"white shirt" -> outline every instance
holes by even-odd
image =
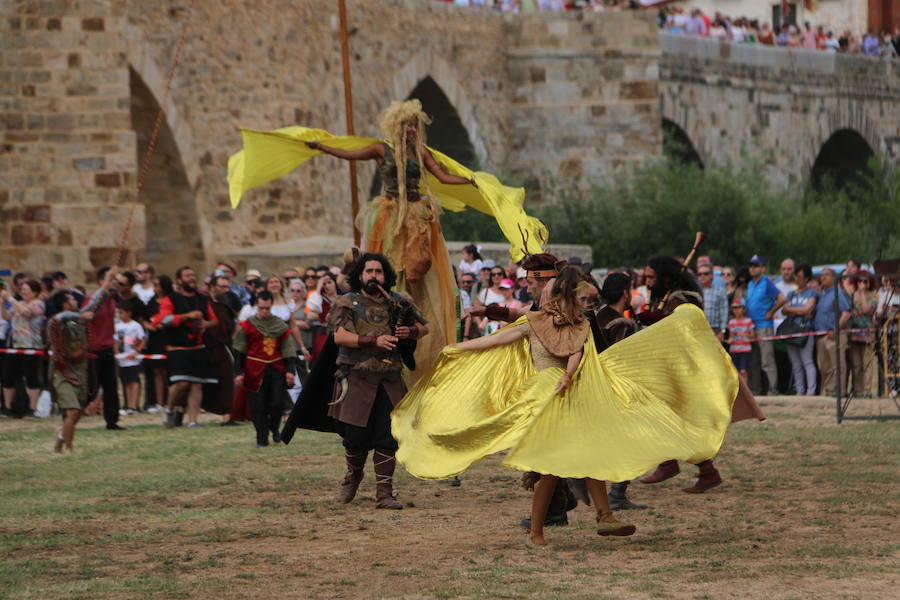
[[[483,265],[483,261],[480,259],[476,259],[471,263],[467,263],[464,259],[460,261],[458,268],[461,274],[473,274],[477,278]]]
[[[775,285],[783,295],[787,296],[792,291],[796,290],[798,286],[794,283],[786,283],[783,280],[775,283]],[[786,318],[782,311],[781,307],[775,314],[773,319],[774,326],[776,330],[780,324]]]
[[[144,305],[148,305],[149,303],[155,295],[155,291],[153,285],[146,289],[139,283],[137,283],[133,286],[132,291],[141,301]]]
[[[272,305],[271,310],[272,314],[289,323],[291,316],[296,310],[295,303],[292,301],[287,304],[277,305]],[[238,316],[238,321],[242,322],[247,320],[251,317],[256,315],[256,307],[248,304],[242,308]]]
[[[140,365],[143,359],[135,358],[126,358],[126,356],[136,351],[135,346],[138,341],[145,338],[146,334],[142,326],[134,320],[127,322],[118,322],[115,326],[115,337],[119,344],[119,354],[116,355],[120,367],[127,367]]]
[[[479,293],[478,298],[485,306],[492,304],[500,304],[505,302],[504,296],[498,293],[493,291],[489,288],[485,288]]]

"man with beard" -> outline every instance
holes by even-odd
[[[404,363],[412,353],[409,343],[428,334],[428,328],[420,311],[407,296],[390,292],[398,279],[386,256],[367,252],[357,260],[347,275],[352,292],[340,297],[332,306],[327,319],[328,327],[337,346],[338,385],[334,385],[334,398],[327,411],[343,441],[347,468],[339,496],[339,502],[350,503],[355,496],[362,477],[369,450],[373,450],[373,464],[375,473],[377,509],[402,509],[402,504],[395,499],[392,485],[397,444],[391,433],[390,411],[401,401],[407,390],[400,373]]]
[[[217,383],[210,355],[203,342],[203,331],[216,323],[216,318],[207,297],[198,294],[196,275],[190,266],[182,266],[176,272],[176,279],[180,292],[172,292],[161,300],[159,312],[153,319],[154,324],[163,324],[167,329],[167,346],[169,385],[168,404],[165,423],[167,427],[181,426],[184,414],[185,397],[187,401],[189,417],[189,427],[197,427],[202,397],[202,383]]]
[[[681,261],[669,256],[657,256],[649,260],[645,272],[645,279],[651,293],[649,310],[638,314],[636,319],[645,325],[650,325],[669,315],[681,304],[691,303],[703,309],[703,296],[693,276],[688,273]],[[765,419],[764,415],[743,382],[739,379],[739,391],[732,410],[732,422],[749,418]],[[699,471],[698,478],[694,485],[681,491],[688,493],[702,493],[720,484],[722,479],[712,460],[708,459],[697,464]],[[669,460],[662,463],[651,473],[640,479],[641,483],[658,483],[675,476],[680,472],[678,460]]]
[[[273,442],[277,443],[281,441],[279,429],[283,406],[282,400],[287,388],[293,386],[296,367],[296,350],[290,330],[284,320],[272,314],[271,309],[274,299],[270,291],[262,290],[257,297],[255,315],[240,323],[235,334],[233,345],[236,356],[235,366],[237,374],[235,385],[244,387],[250,402],[257,441],[257,448],[268,446],[270,430]]]
[[[236,297],[230,290],[230,282],[227,277],[214,275],[211,280],[209,291],[210,306],[215,317],[215,325],[205,331],[204,342],[210,354],[218,384],[203,384],[203,410],[223,416],[222,425],[233,423],[230,419],[229,413],[234,395],[235,361],[232,355],[231,346],[236,326],[235,322],[237,312],[240,308],[240,304]]]

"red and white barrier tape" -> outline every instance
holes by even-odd
[[[749,340],[754,342],[779,340],[803,337],[818,336],[827,334],[830,330],[819,331],[793,334],[767,336],[756,338]],[[877,329],[863,328],[853,328],[851,329],[841,329],[841,333],[867,333],[877,331]]]
[[[47,356],[52,356],[53,352],[43,350],[29,349],[0,349],[0,354],[30,355]],[[132,356],[127,356],[119,354],[121,355],[116,355],[117,358],[129,358],[149,360],[163,360],[167,359],[167,355],[163,354],[139,354]]]

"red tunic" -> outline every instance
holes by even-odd
[[[289,328],[277,338],[265,336],[247,320],[238,324],[246,334],[247,351],[244,362],[244,380],[243,387],[250,392],[256,392],[260,389],[265,371],[267,366],[272,366],[283,375],[287,372],[281,351],[282,344],[290,333]]]

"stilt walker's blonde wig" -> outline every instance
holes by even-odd
[[[414,143],[415,158],[422,172],[421,180],[425,185],[429,201],[433,210],[437,208],[434,204],[432,194],[425,175],[426,168],[424,160],[424,154],[426,150],[426,132],[425,127],[432,122],[431,118],[424,113],[421,103],[417,98],[405,101],[393,101],[381,115],[379,119],[379,126],[386,140],[393,149],[395,161],[397,166],[398,194],[398,209],[397,230],[401,227],[406,215],[407,207],[406,174],[407,146],[405,130],[408,123],[415,122],[416,126],[416,135]]]

